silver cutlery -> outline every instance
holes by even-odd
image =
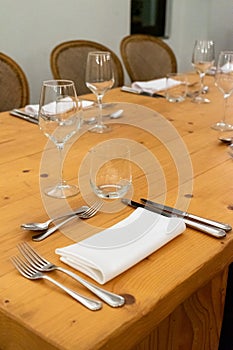
[[[25,229],[23,230],[39,231],[48,229],[49,225],[55,221],[68,217],[73,216],[77,214],[80,214],[90,208],[87,206],[83,206],[77,209],[72,212],[67,213],[50,219],[44,222],[40,223],[36,222],[26,223],[21,224],[21,228]]]
[[[27,115],[23,113],[20,113],[14,110],[10,112],[10,115],[17,117],[30,122],[36,124],[38,124],[38,119],[35,118],[31,116]]]
[[[178,217],[182,218],[186,225],[199,231],[203,232],[216,238],[222,238],[226,236],[226,231],[223,230],[209,225],[194,221],[191,220],[180,216],[178,216]],[[163,215],[168,217],[172,217],[177,216],[177,215],[167,212],[152,206],[153,205],[147,205],[143,204],[127,199],[123,198],[125,199],[122,199],[122,203],[123,203],[130,206],[134,208],[141,207],[147,210]]]
[[[49,236],[57,230],[62,226],[64,225],[75,218],[84,219],[88,219],[92,217],[99,211],[103,204],[103,202],[102,201],[98,201],[96,202],[86,210],[80,214],[74,215],[68,218],[56,225],[43,232],[32,236],[32,240],[35,241],[41,241]]]
[[[176,215],[184,218],[193,220],[208,225],[221,229],[227,232],[232,230],[232,227],[228,224],[205,218],[186,212],[180,210],[175,208],[157,203],[143,198],[139,199],[145,204],[150,205],[160,210],[165,211],[174,215]]]
[[[52,263],[44,258],[39,254],[27,243],[23,242],[18,245],[19,250],[24,257],[34,268],[42,272],[47,272],[51,271],[56,270],[60,271],[68,275],[73,278],[84,286],[89,290],[96,295],[102,300],[112,307],[119,307],[124,305],[125,299],[120,295],[115,294],[101,288],[87,281],[76,274],[66,269],[56,265]]]
[[[33,267],[25,260],[18,256],[13,256],[15,257],[11,257],[11,260],[16,269],[18,270],[21,275],[28,279],[33,280],[41,279],[45,279],[49,281],[64,291],[77,301],[89,309],[93,311],[94,311],[98,310],[102,308],[102,303],[99,301],[88,298],[84,296],[83,296],[60,283],[54,279],[38,271]]]
[[[121,109],[119,110],[118,110],[110,114],[104,114],[103,117],[105,118],[116,119],[120,118],[123,113],[123,110]],[[88,124],[92,124],[96,122],[97,118],[96,117],[92,117],[86,120],[84,120],[84,123]]]

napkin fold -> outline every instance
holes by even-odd
[[[180,84],[180,82],[174,79],[169,79],[168,86],[167,85],[167,79],[165,78],[160,78],[162,79],[158,79],[147,81],[138,81],[134,82],[131,84],[132,88],[136,89],[137,90],[147,92],[151,94],[158,91],[165,90],[172,87]]]
[[[31,105],[26,105],[25,108],[25,112],[34,116],[37,116],[39,111],[39,104],[29,104]],[[86,100],[81,100],[82,102],[82,108],[85,109],[93,105],[94,103],[94,102]]]
[[[141,208],[137,208],[130,216],[115,225],[88,238],[77,243],[62,248],[58,248],[54,251],[60,256],[61,261],[84,273],[99,283],[103,284],[117,276],[169,242],[185,230],[185,225],[182,219],[178,218],[169,218]]]

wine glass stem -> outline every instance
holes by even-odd
[[[205,73],[200,73],[200,95],[202,93],[204,86],[204,81]]]
[[[65,185],[66,183],[64,179],[63,181],[63,156],[64,144],[57,144],[57,148],[59,152],[59,180],[58,185],[61,187]]]
[[[102,100],[103,96],[102,95],[98,95],[97,98],[98,105],[99,109],[98,118],[98,125],[102,125]]]
[[[224,106],[223,119],[222,119],[225,124],[226,121],[226,115],[228,103],[228,99],[229,95],[227,94],[225,94],[224,97]]]

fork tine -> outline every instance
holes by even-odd
[[[95,215],[100,209],[102,207],[103,203],[102,201],[96,201],[96,203],[95,201],[88,210],[79,215],[80,218],[88,218]]]
[[[45,259],[38,253],[26,242],[21,242],[23,243],[19,243],[17,246],[22,255],[28,260],[32,263],[33,261],[38,266],[43,265],[48,263],[49,262]]]
[[[14,265],[16,268],[24,277],[29,278],[30,278],[31,274],[35,272],[36,271],[18,256],[13,256],[15,257],[11,257],[11,260]]]

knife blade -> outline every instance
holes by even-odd
[[[132,93],[136,94],[141,95],[152,97],[161,98],[165,98],[165,96],[161,94],[157,93],[151,93],[140,90],[137,90],[130,87],[124,86],[122,86],[121,89],[121,91],[126,92]]]
[[[188,219],[192,220],[221,229],[227,232],[232,230],[232,227],[229,225],[224,223],[209,219],[205,218],[186,212],[180,210],[175,208],[157,203],[143,198],[139,199],[145,204],[156,208],[161,211],[165,211],[174,215]]]
[[[193,221],[186,218],[180,217],[181,218],[182,218],[184,222],[187,226],[197,230],[205,233],[216,238],[222,238],[226,236],[226,231],[225,231],[221,229],[198,222]],[[125,198],[121,200],[123,204],[125,204],[130,206],[134,208],[142,207],[143,208],[165,216],[172,217],[177,217],[177,216],[167,212],[163,211],[160,209],[140,203],[139,203]]]
[[[38,124],[38,120],[32,117],[24,115],[24,114],[16,112],[17,111],[11,111],[10,114],[11,115],[22,119],[30,122],[36,124]]]

